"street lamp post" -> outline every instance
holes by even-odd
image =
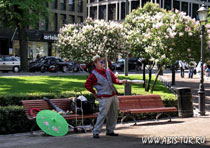
[[[205,4],[204,2],[200,8],[199,7],[198,14],[200,19],[201,27],[201,56],[200,60],[201,64],[201,73],[200,82],[198,94],[199,94],[199,114],[201,115],[205,115],[205,91],[203,81],[204,83],[203,70],[203,49],[204,35],[205,27],[204,25],[207,19],[208,14],[208,10],[205,5]]]
[[[131,95],[131,84],[125,84],[124,87],[124,95]],[[125,58],[124,66],[124,70],[125,76],[128,76],[128,53]],[[128,0],[126,0],[125,8],[125,12],[127,16],[129,12],[128,9]]]

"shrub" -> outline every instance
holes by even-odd
[[[25,113],[22,106],[8,106],[6,107],[0,107],[0,134],[4,134],[17,133],[30,131],[30,129],[32,125],[32,121],[29,121],[26,117]]]

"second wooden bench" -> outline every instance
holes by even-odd
[[[118,96],[119,102],[119,110],[123,115],[121,122],[123,123],[124,118],[131,117],[134,121],[136,125],[136,120],[134,116],[133,116],[134,114],[147,113],[158,113],[156,117],[156,121],[162,113],[165,113],[169,116],[170,120],[168,121],[171,121],[171,117],[167,114],[169,112],[177,112],[177,108],[175,107],[165,107],[161,98],[159,95],[138,95],[134,96]]]

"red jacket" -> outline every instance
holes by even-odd
[[[85,83],[85,88],[92,93],[96,95],[96,92],[93,88],[93,86],[97,84],[97,79],[96,77],[92,72],[87,79]],[[120,84],[119,81],[119,80],[109,68],[109,70],[111,75],[112,81],[112,82],[116,84]],[[106,69],[100,70],[95,68],[94,70],[95,70],[100,74],[106,78],[107,78],[106,73]],[[111,97],[115,95],[116,95],[113,91],[112,95],[102,95],[96,97],[101,98]]]

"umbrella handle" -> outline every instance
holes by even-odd
[[[43,100],[47,101],[58,113],[65,113],[65,111],[64,111],[60,108],[55,105],[55,104],[50,101],[51,100],[45,97],[43,97]]]
[[[35,108],[31,108],[30,110],[30,114],[34,119],[36,116],[36,115],[40,110],[41,109]],[[35,111],[35,112],[34,113],[34,111]],[[36,111],[36,114],[35,113]]]

